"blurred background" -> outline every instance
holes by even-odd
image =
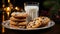
[[[5,19],[3,20],[7,20],[8,17],[7,16],[6,11],[5,13],[4,8],[9,6],[9,5],[13,6],[13,9],[10,11],[12,12],[16,11],[14,9],[14,7],[19,7],[19,8],[24,10],[24,2],[39,2],[40,3],[39,6],[39,16],[46,16],[50,18],[55,21],[60,22],[60,0],[10,0],[10,4],[8,1],[9,0],[0,0],[0,20],[1,24],[0,22],[1,25],[3,18],[3,14]],[[11,13],[10,12],[10,14],[11,14]]]
[[[3,12],[3,8],[5,7],[9,7],[7,6],[12,5],[14,10],[14,7],[19,7],[19,8],[24,10],[24,2],[39,2],[40,3],[39,6],[39,16],[48,16],[49,17],[53,20],[59,20],[60,18],[60,0],[27,0],[29,1],[25,0],[10,0],[10,2],[9,4],[8,0],[0,0],[0,14],[1,16]],[[0,15],[0,19],[2,18]],[[4,14],[5,16],[7,15],[5,14]],[[11,12],[13,12],[12,10]],[[0,20],[0,21],[1,21],[2,20]]]

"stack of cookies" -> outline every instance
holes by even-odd
[[[28,17],[27,13],[23,12],[23,13],[18,12],[14,12],[11,14],[10,21],[10,27],[19,28],[26,28],[27,23],[26,21],[27,15]]]

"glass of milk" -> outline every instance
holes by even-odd
[[[28,15],[29,19],[33,20],[34,18],[38,17],[39,5],[39,3],[37,2],[28,2],[24,3],[24,9],[26,12],[27,13],[28,13],[29,17]]]

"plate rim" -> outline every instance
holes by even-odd
[[[20,30],[37,30],[46,29],[51,27],[55,25],[55,22],[54,21],[50,21],[51,24],[52,22],[52,25],[39,28],[29,29],[17,29],[9,27],[8,28],[5,24],[4,26],[5,22],[9,21],[11,20],[7,20],[3,22],[2,25],[4,27],[9,29]]]

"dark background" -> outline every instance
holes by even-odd
[[[14,0],[16,1],[12,0],[11,1],[11,2],[14,6],[18,6],[23,7],[24,2],[40,2],[40,4],[45,0]],[[2,0],[0,0],[0,8],[2,5]],[[5,0],[5,4],[7,5],[7,0]]]

